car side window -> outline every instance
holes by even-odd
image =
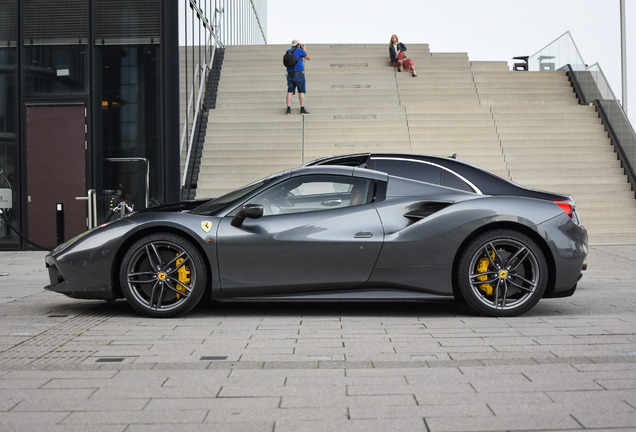
[[[432,165],[414,161],[402,160],[379,159],[375,161],[375,169],[392,175],[440,185],[442,181],[442,171],[439,167]]]
[[[371,180],[347,176],[323,175],[309,175],[290,178],[262,192],[249,200],[246,204],[263,204],[263,216],[282,214],[288,214],[328,210],[365,204],[371,201]]]
[[[443,178],[442,185],[456,189],[465,191],[474,192],[474,191],[470,185],[466,183],[466,182],[456,175],[448,171],[443,173]]]
[[[456,189],[467,191],[472,191],[472,188],[463,180],[455,174],[436,165],[419,161],[405,160],[376,159],[374,169],[392,175],[449,187]]]

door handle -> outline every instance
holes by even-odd
[[[356,233],[354,236],[354,238],[371,238],[373,237],[373,233],[369,231],[363,231]]]

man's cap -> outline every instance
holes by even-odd
[[[300,43],[298,39],[294,39],[292,42],[292,46],[296,46],[296,45],[300,44]]]

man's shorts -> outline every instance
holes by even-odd
[[[305,80],[305,76],[304,72],[295,71],[297,72],[289,73],[288,72],[287,77],[288,93],[295,93],[296,87],[299,93],[306,93]]]

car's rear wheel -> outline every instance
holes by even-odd
[[[503,317],[514,316],[527,312],[540,300],[546,290],[548,275],[548,266],[544,255],[536,243],[529,237],[517,231],[505,229],[490,231],[480,235],[470,242],[461,254],[456,269],[456,279],[461,297],[471,309],[483,315]]]
[[[156,233],[142,238],[133,244],[124,255],[120,269],[120,282],[124,295],[133,308],[143,314],[154,317],[171,317],[188,312],[200,302],[207,284],[207,275],[205,263],[199,251],[186,239],[178,235]]]

